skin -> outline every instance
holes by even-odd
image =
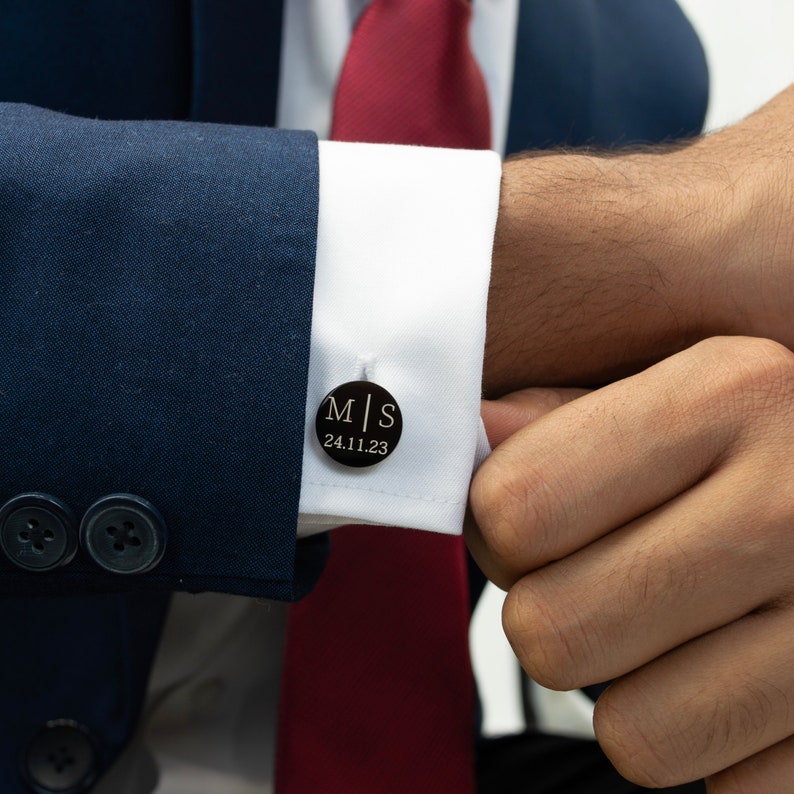
[[[769,338],[794,347],[794,296],[789,277],[794,258],[794,86],[737,126],[683,145],[619,154],[590,153],[585,151],[526,154],[505,163],[493,258],[484,371],[484,391],[491,399],[525,386],[599,385],[636,372],[709,336],[741,334]]]
[[[710,794],[780,794],[794,790],[794,459],[794,333],[791,276],[794,254],[791,153],[794,93],[789,89],[740,125],[676,150],[608,157],[559,154],[520,160],[506,172],[502,203],[512,206],[513,218],[499,218],[485,380],[488,397],[500,396],[526,383],[589,385],[615,381],[597,390],[527,389],[483,403],[483,417],[495,451],[472,480],[467,543],[486,574],[507,592],[502,622],[526,672],[545,686],[564,690],[616,678],[595,708],[596,737],[621,774],[645,787],[669,786],[705,777]],[[521,235],[517,217],[545,205],[546,217],[531,216],[538,242]],[[523,269],[538,277],[535,299],[520,290]],[[566,183],[583,187],[565,204]],[[584,183],[574,182],[577,167],[585,171]]]

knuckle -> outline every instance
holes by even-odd
[[[787,702],[782,702],[779,689],[756,677],[744,678],[727,691],[718,679],[710,686],[701,679],[670,697],[671,691],[646,667],[616,682],[597,701],[594,716],[595,734],[605,753],[621,775],[638,784],[648,787],[670,787],[710,774],[733,763],[748,753],[756,752],[769,744],[769,727],[782,713],[786,719],[789,711]]]
[[[529,467],[500,465],[497,460],[485,462],[473,480],[470,492],[471,509],[484,543],[494,558],[517,574],[523,573],[536,565],[541,555],[549,519],[548,498],[544,497],[544,487],[538,474]]]
[[[545,597],[540,589],[523,579],[509,590],[504,603],[502,617],[504,631],[515,653],[528,675],[542,686],[559,691],[570,690],[592,682],[587,678],[586,671],[588,656],[587,636],[575,611]]]
[[[771,440],[780,436],[783,431],[789,434],[794,430],[794,411],[792,407],[792,395],[794,391],[794,353],[776,342],[764,339],[737,337],[719,337],[702,341],[690,349],[690,363],[694,365],[687,388],[692,398],[690,407],[696,414],[711,417],[715,460],[746,448],[746,441],[755,446],[760,438]]]
[[[754,404],[760,398],[787,395],[794,386],[794,353],[779,343],[767,339],[751,338],[716,338],[703,343],[716,356],[720,375],[728,378],[729,388],[733,393],[748,397]]]
[[[687,765],[675,745],[666,740],[668,734],[665,725],[656,718],[650,704],[637,688],[624,680],[611,686],[597,701],[593,718],[596,737],[604,752],[620,774],[629,781],[648,788],[661,788],[679,785],[687,780]]]
[[[789,388],[794,382],[794,354],[784,346],[774,341],[762,339],[746,340],[750,350],[749,358],[752,363],[752,373],[757,386],[764,389],[771,388],[776,390],[782,387]]]

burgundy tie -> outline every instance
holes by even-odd
[[[403,529],[353,526],[333,530],[331,559],[314,593],[290,609],[282,683],[276,770],[276,794],[448,792],[473,793],[473,682],[468,653],[468,598],[465,552],[461,538]],[[464,0],[375,0],[365,11],[355,29],[339,81],[335,101],[332,136],[336,140],[430,145],[457,148],[489,148],[490,126],[486,89],[467,39],[472,6]]]
[[[375,0],[365,11],[355,29],[337,87],[331,136],[334,140],[382,143],[417,144],[452,148],[489,149],[491,144],[490,119],[487,94],[482,75],[471,51],[468,34],[472,8],[468,0]]]

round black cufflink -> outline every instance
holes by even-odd
[[[325,396],[318,409],[315,422],[317,438],[324,452],[340,464],[352,467],[368,467],[385,460],[396,448],[401,436],[403,424],[401,411],[394,397],[383,387],[368,381],[350,381],[339,386]]]
[[[8,559],[17,566],[29,571],[46,572],[67,564],[74,558],[77,548],[76,518],[69,507],[58,498],[48,494],[32,492],[18,495],[6,502],[0,509],[0,546]]]

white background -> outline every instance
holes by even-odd
[[[704,44],[711,74],[711,98],[706,124],[710,131],[739,120],[794,80],[794,0],[678,0],[698,31]],[[523,727],[519,696],[518,667],[500,628],[500,612],[503,595],[495,588],[490,587],[474,615],[472,627],[473,660],[480,684],[484,708],[484,728],[487,734],[495,735],[517,731]],[[578,701],[560,703],[556,696],[549,696],[546,701],[560,716],[555,728],[562,729],[568,726],[573,733],[587,732],[586,718],[577,717]],[[634,0],[638,2],[652,2],[656,0]]]

